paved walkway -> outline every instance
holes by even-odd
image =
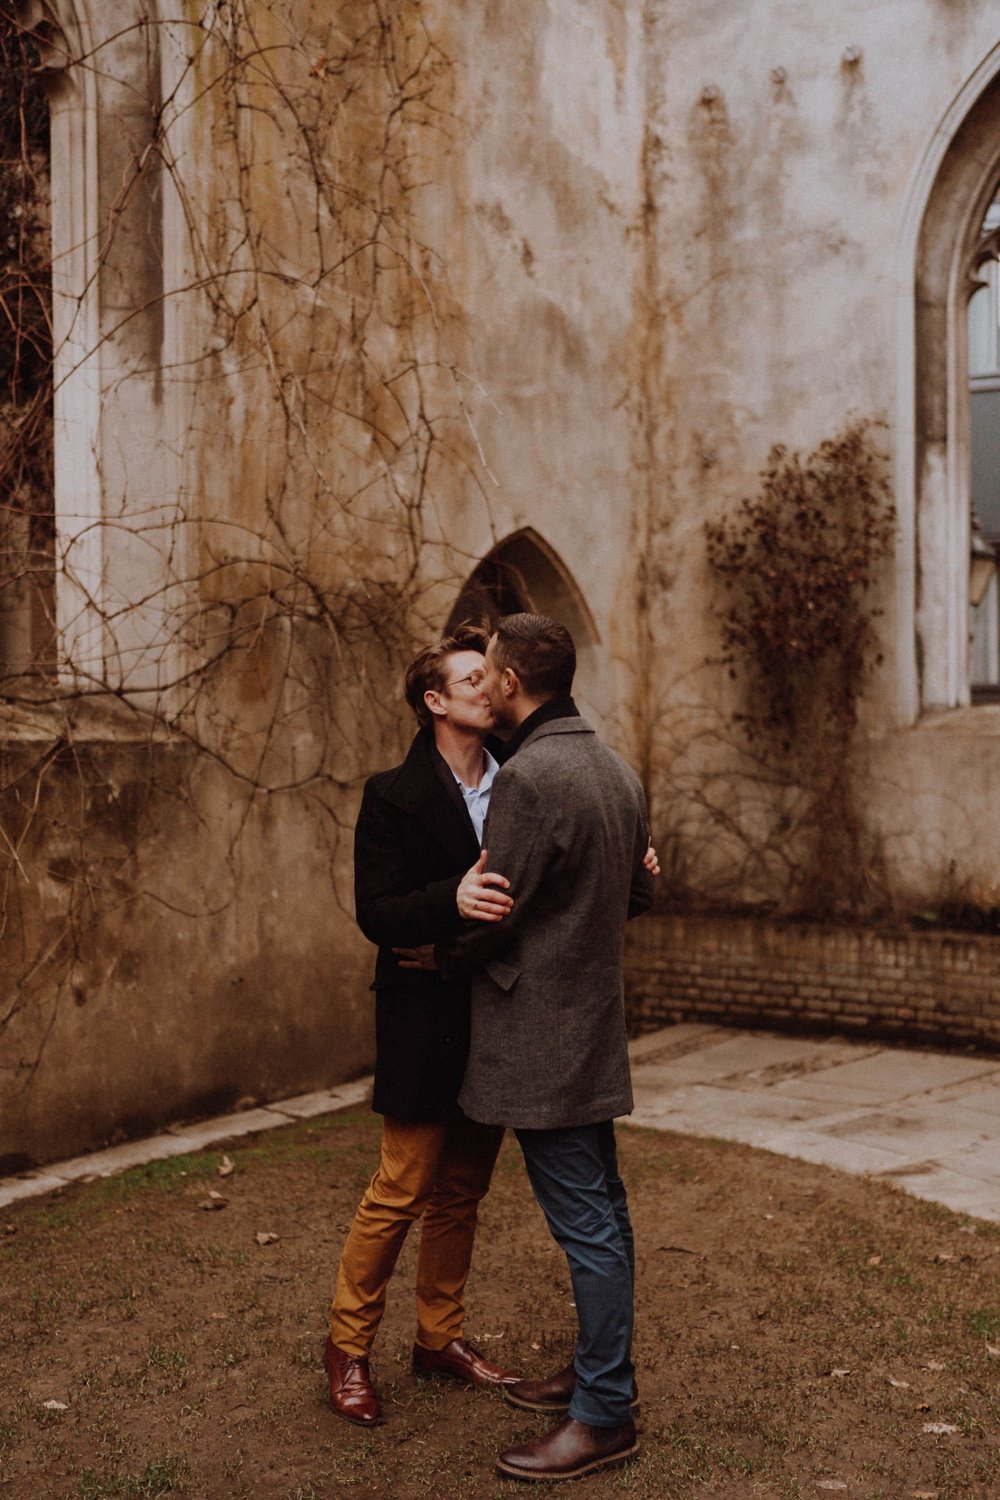
[[[632,1049],[636,1107],[631,1119],[635,1124],[692,1135],[735,1140],[783,1155],[891,1181],[914,1195],[984,1219],[1000,1221],[1000,1058],[890,1047],[840,1038],[812,1039],[681,1023],[637,1040]]]
[[[630,1121],[637,1125],[735,1141],[850,1172],[891,1180],[912,1194],[978,1217],[1000,1222],[1000,1058],[887,1047],[842,1038],[810,1039],[681,1023],[638,1039],[632,1047],[636,1107]],[[362,1081],[193,1125],[0,1181],[0,1207],[80,1181],[355,1105],[367,1097],[371,1080]]]

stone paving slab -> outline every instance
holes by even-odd
[[[47,1170],[65,1182],[112,1175],[149,1162],[183,1154],[191,1150],[190,1141],[172,1133],[166,1133],[135,1142],[127,1143],[65,1161]]]
[[[371,1095],[371,1079],[361,1080],[333,1089],[281,1100],[268,1107],[272,1111],[296,1119],[306,1119],[358,1105],[366,1101]]]
[[[775,1089],[763,1088],[751,1081],[737,1090],[709,1084],[689,1083],[666,1090],[658,1086],[648,1089],[644,1078],[636,1091],[636,1107],[629,1119],[631,1123],[695,1134],[711,1134],[729,1118],[780,1127],[808,1121],[813,1127],[842,1124],[865,1111],[848,1105],[841,1109],[811,1110],[804,1101],[778,1095]]]
[[[630,1043],[629,1050],[633,1065],[644,1063],[694,1050],[703,1046],[710,1040],[724,1041],[732,1035],[731,1031],[723,1027],[702,1023],[680,1022],[633,1039]]]
[[[930,1170],[915,1172],[902,1171],[876,1175],[882,1180],[888,1180],[912,1196],[940,1204],[954,1211],[994,1222],[1000,1222],[1000,1185],[995,1180],[991,1183],[931,1164]]]
[[[1000,1073],[977,1081],[975,1086],[953,1085],[945,1090],[936,1091],[935,1097],[939,1102],[953,1108],[974,1110],[1000,1116]],[[997,1078],[996,1083],[990,1080]]]
[[[944,1053],[913,1052],[905,1049],[885,1048],[851,1063],[844,1063],[823,1072],[823,1081],[829,1085],[862,1090],[881,1098],[904,1098],[950,1084],[957,1084],[994,1072],[997,1065],[991,1060]]]
[[[39,1173],[26,1176],[0,1179],[0,1209],[15,1202],[31,1197],[41,1196],[65,1186],[65,1180],[52,1174]]]
[[[703,1082],[720,1081],[734,1076],[747,1077],[756,1073],[801,1062],[817,1053],[817,1043],[803,1039],[765,1034],[751,1034],[721,1041],[708,1037],[703,1046],[663,1062],[651,1055],[641,1066],[659,1083],[665,1084],[674,1079],[685,1081],[696,1079]]]
[[[988,1115],[936,1107],[932,1101],[920,1101],[915,1107],[860,1113],[836,1123],[827,1123],[822,1126],[824,1132],[846,1141],[866,1140],[876,1137],[887,1143],[899,1143],[899,1148],[924,1157],[953,1156],[983,1142],[993,1142],[996,1151],[998,1122]]]
[[[289,1122],[290,1116],[282,1114],[280,1106],[276,1109],[262,1108],[236,1112],[201,1123],[182,1126],[176,1131],[175,1138],[184,1142],[183,1150],[198,1150],[222,1140],[264,1131]]]

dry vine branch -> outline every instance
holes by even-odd
[[[854,796],[852,750],[862,694],[871,670],[881,661],[875,625],[881,613],[872,590],[895,533],[895,518],[886,476],[886,460],[872,439],[876,423],[856,420],[805,458],[780,446],[772,450],[757,495],[743,499],[734,516],[706,526],[708,557],[727,598],[720,614],[725,660],[731,677],[740,683],[746,705],[736,718],[753,750],[805,795],[805,805],[783,811],[778,821],[789,849],[791,878],[780,899],[800,910],[845,910],[869,903],[876,855],[869,850]]]

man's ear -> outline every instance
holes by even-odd
[[[446,710],[441,700],[441,693],[437,690],[427,690],[424,694],[423,699],[425,706],[431,714],[439,717],[446,715]]]
[[[517,693],[520,687],[519,679],[516,673],[513,669],[507,667],[502,670],[500,677],[502,691],[505,698],[508,699],[513,698]]]

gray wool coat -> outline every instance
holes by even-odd
[[[459,1102],[467,1116],[479,1122],[542,1129],[591,1124],[630,1112],[633,1103],[627,1052],[624,1008],[623,957],[626,919],[649,908],[653,881],[641,864],[649,841],[647,811],[641,784],[632,769],[599,739],[588,722],[575,715],[542,722],[501,769],[494,782],[485,838],[489,868],[507,876],[515,907],[499,924],[466,923],[459,935],[439,948],[439,963],[448,973],[472,973],[471,1050]]]

